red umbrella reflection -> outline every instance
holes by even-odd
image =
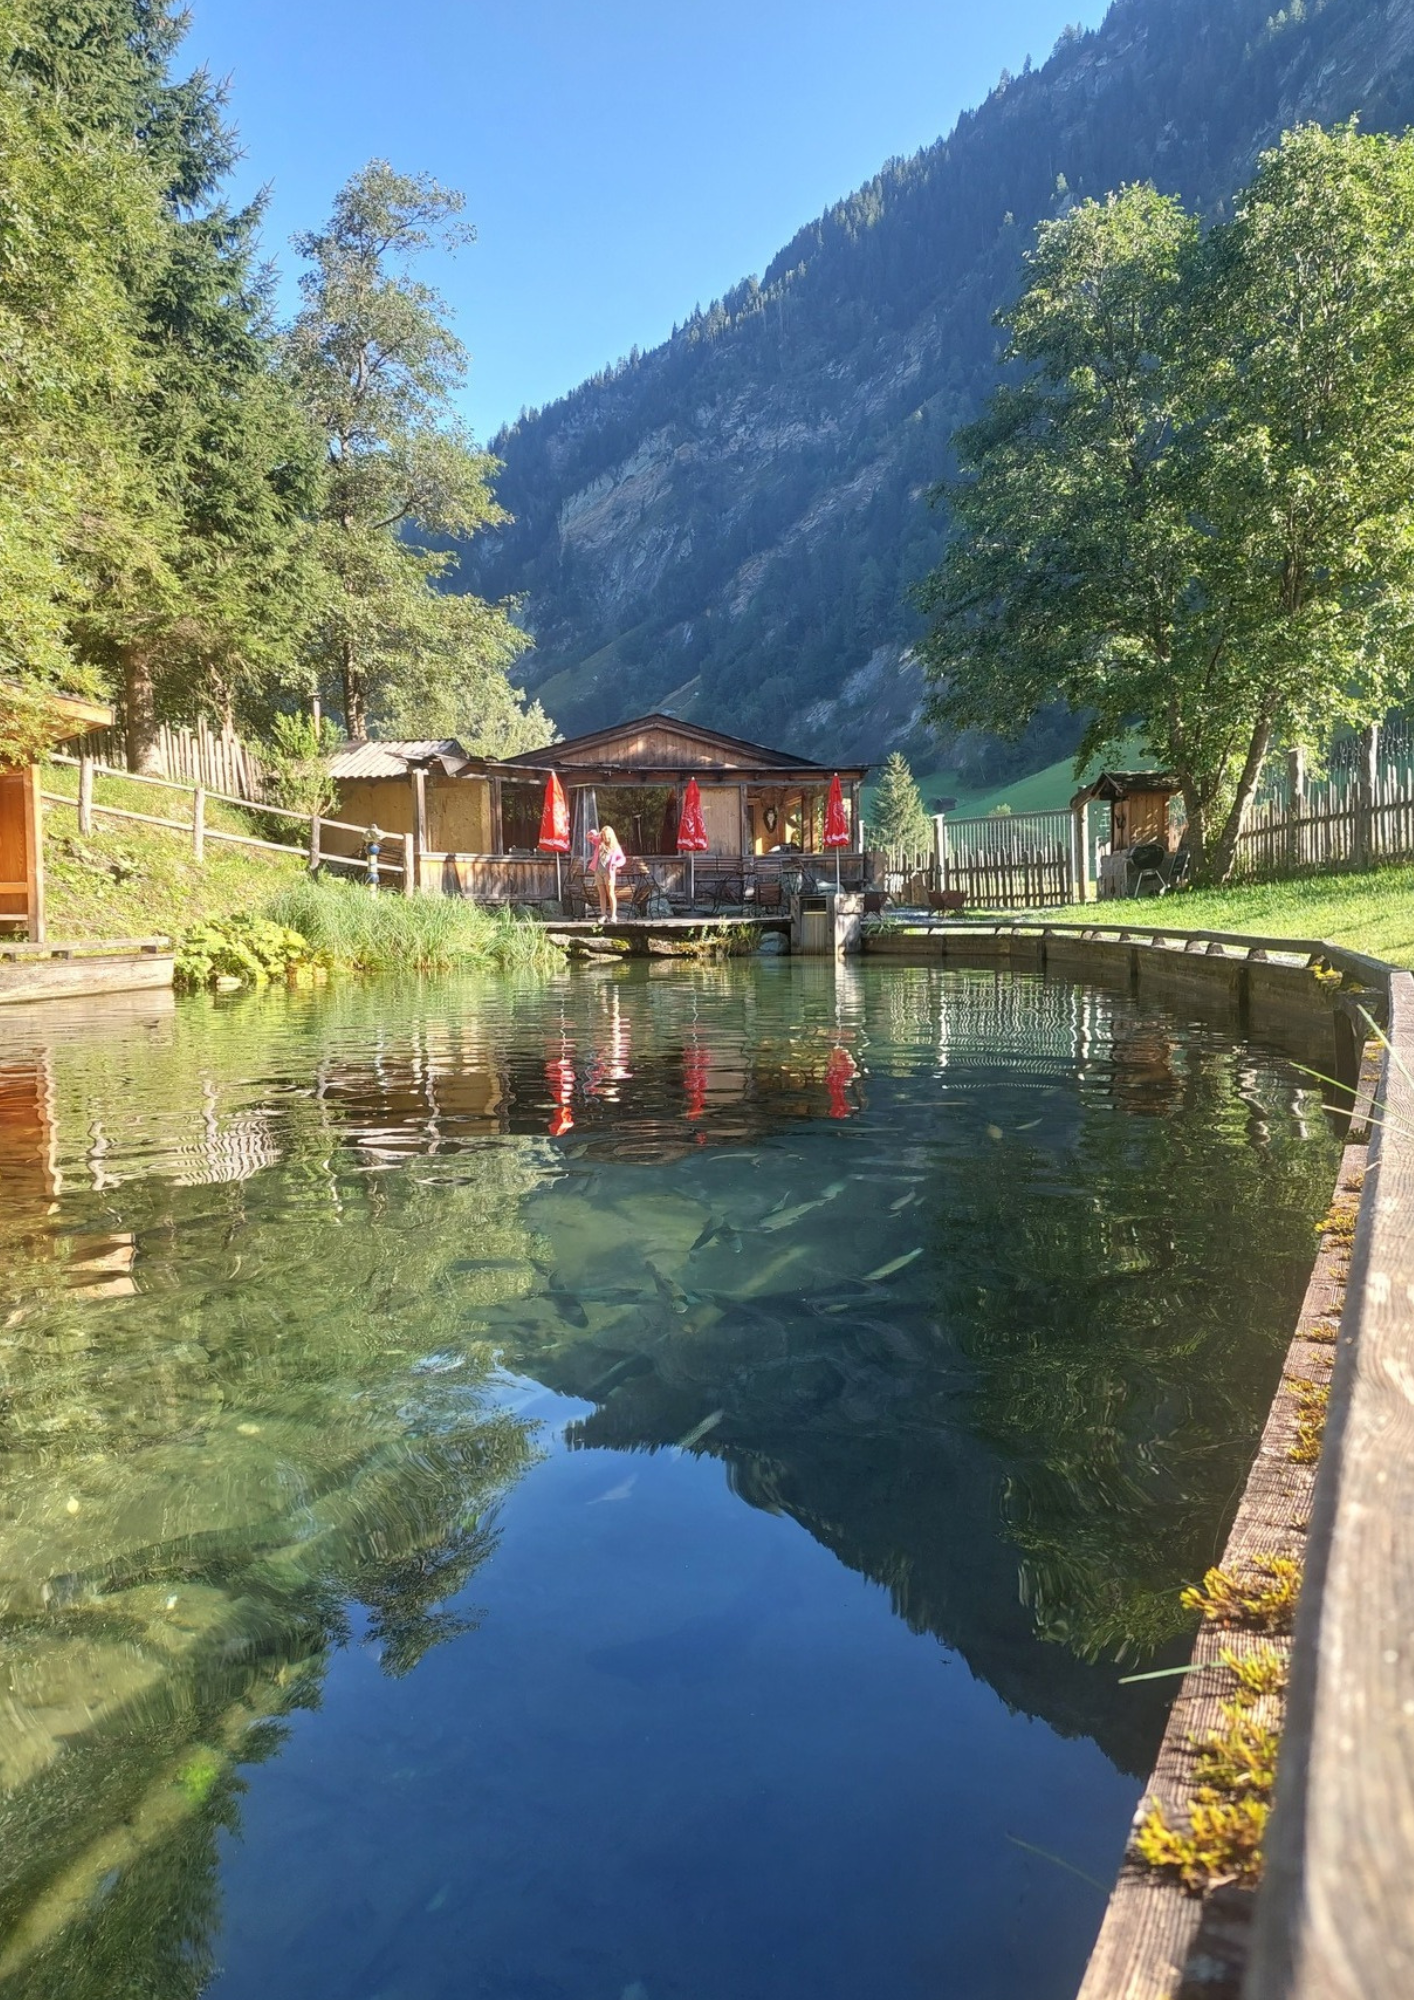
[[[686,1117],[692,1121],[703,1117],[711,1066],[711,1056],[709,1046],[694,1042],[684,1046],[683,1055],[684,1086],[686,1095]]]
[[[570,1106],[575,1084],[575,1072],[572,1060],[565,1056],[546,1062],[545,1073],[556,1108],[548,1128],[551,1137],[559,1137],[572,1128],[575,1122]]]
[[[851,1103],[847,1094],[848,1088],[858,1074],[858,1066],[847,1050],[839,1045],[831,1049],[826,1068],[826,1084],[830,1102],[830,1118],[843,1119],[853,1115],[857,1107]]]

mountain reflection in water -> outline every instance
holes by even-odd
[[[1122,1666],[1169,1658],[1184,1639],[1176,1592],[1215,1555],[1281,1361],[1335,1153],[1313,1092],[1281,1061],[1076,986],[910,968],[633,967],[567,977],[0,1013],[0,1611],[8,1698],[0,1711],[0,1994],[939,1992],[940,1968],[967,1968],[969,1996],[1072,1989],[1102,1899],[1034,1853],[1047,1786],[1061,1785],[1058,1861],[1102,1879],[1117,1853],[1169,1699],[1164,1683],[1120,1688]],[[464,1850],[484,1841],[495,1900],[433,1934],[434,1883],[415,1923],[381,1910],[385,1850],[366,1880],[353,1843],[380,1826],[343,1792],[328,1730],[409,1744],[411,1882],[444,1819]],[[694,1832],[687,1799],[662,1797],[663,1771],[698,1754],[745,1758],[736,1783],[794,1798],[813,1781],[747,1715],[761,1697],[789,1703],[866,1757],[846,1808],[851,1750],[831,1734],[813,1745],[821,1797],[770,1848],[785,1877],[759,1912],[723,1849],[753,1868],[750,1828]],[[573,1816],[577,1787],[604,1796],[594,1758],[618,1726],[612,1783],[691,1878],[660,1886],[626,1929],[635,1826],[621,1854]],[[984,1782],[994,1833],[967,1824],[960,1751],[909,1806],[908,1749],[962,1727],[1004,1748]],[[523,1711],[509,1793],[484,1756],[458,1780],[455,1809],[442,1774],[492,1725]],[[278,1827],[301,1818],[300,1906],[276,1918]],[[261,1930],[312,1952],[271,1989]],[[849,1571],[886,1591],[898,1624],[846,1591]],[[998,1698],[923,1669],[958,1659]],[[695,1898],[736,1915],[706,1943]],[[936,1839],[939,1879],[912,1881]]]

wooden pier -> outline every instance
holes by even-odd
[[[0,1005],[38,1000],[81,997],[118,992],[171,988],[174,975],[174,956],[171,941],[163,936],[131,940],[82,941],[64,944],[0,942]]]
[[[546,935],[573,953],[633,956],[690,956],[712,951],[749,952],[760,949],[764,937],[779,936],[789,945],[791,923],[789,911],[767,915],[716,916],[691,914],[649,918],[623,916],[617,919],[545,919]]]

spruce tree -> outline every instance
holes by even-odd
[[[922,853],[932,842],[932,824],[908,763],[901,752],[893,751],[888,757],[876,796],[869,831],[871,843],[892,853]]]

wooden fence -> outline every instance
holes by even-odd
[[[231,798],[237,802],[263,804],[267,795],[266,773],[260,759],[234,732],[226,728],[214,732],[202,718],[194,729],[160,726],[155,747],[158,772],[166,779],[204,788],[209,794]],[[123,771],[126,763],[126,746],[122,729],[92,732],[77,743],[77,753],[89,756],[96,766]]]
[[[961,891],[968,907],[983,909],[1033,909],[1070,903],[1076,896],[1073,819],[1068,810],[993,815],[978,819],[946,819],[942,821],[939,886],[945,891]]]
[[[1408,770],[1394,764],[1369,772],[1344,773],[1298,792],[1295,797],[1267,797],[1252,809],[1248,827],[1239,838],[1234,873],[1237,878],[1256,879],[1320,869],[1360,868],[1386,861],[1414,857],[1414,788]]]
[[[40,795],[46,806],[62,806],[76,811],[80,833],[91,834],[94,816],[147,825],[188,837],[197,864],[204,863],[206,842],[306,857],[312,873],[327,865],[364,874],[368,865],[362,857],[324,852],[324,830],[350,832],[364,839],[367,828],[264,803],[253,807],[250,801],[200,785],[130,772],[100,763],[87,753],[77,756],[54,753],[49,762],[79,771],[78,796],[43,789]],[[118,807],[98,799],[94,792],[99,778],[113,778],[190,798],[190,818],[178,819]],[[207,824],[206,807],[212,801],[258,812],[262,819],[288,822],[301,830],[297,840],[277,841],[214,827]],[[399,879],[405,894],[413,894],[417,886],[411,833],[388,839],[400,849],[396,859],[380,857],[376,868],[380,878]]]

